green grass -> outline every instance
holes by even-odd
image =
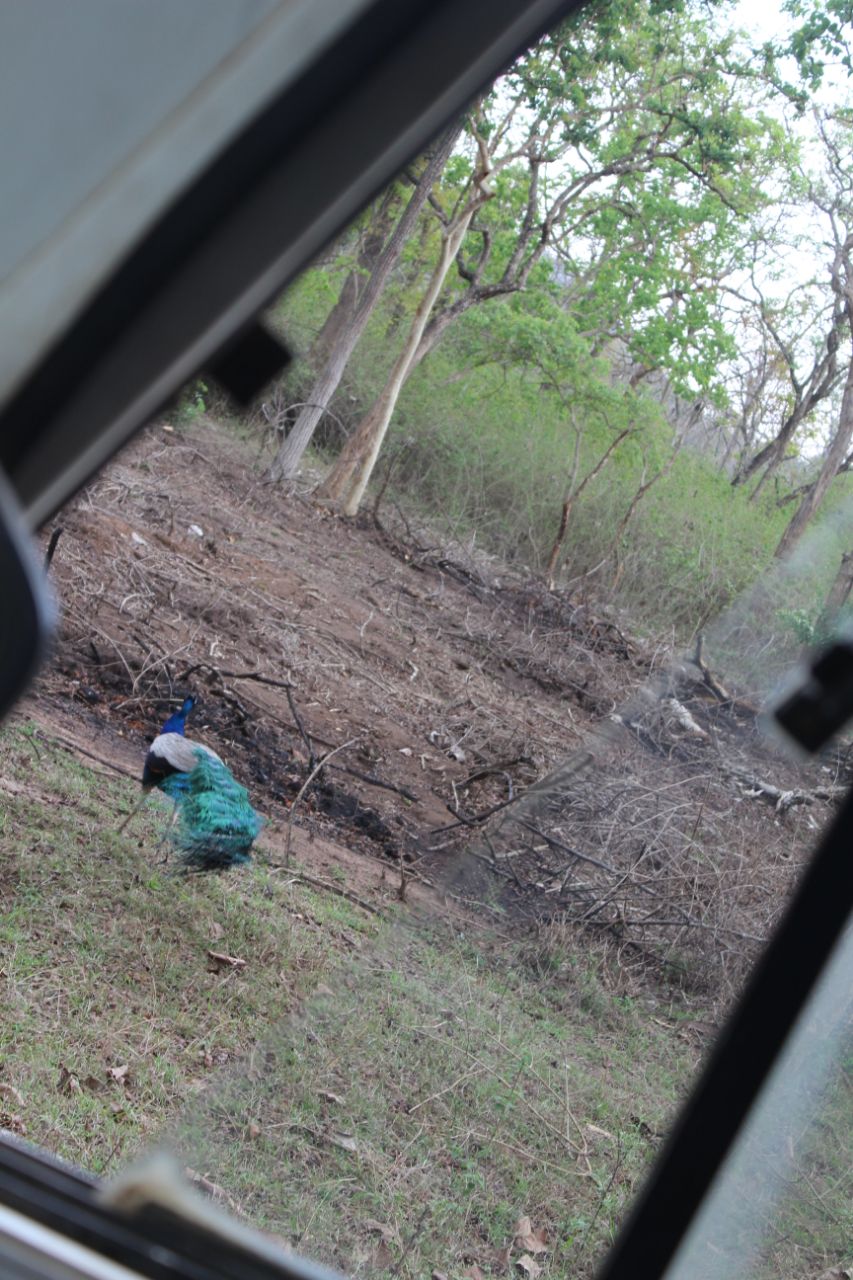
[[[120,836],[115,829],[135,796],[132,784],[95,773],[31,726],[17,724],[3,731],[5,810],[0,846],[0,966],[3,983],[0,1056],[0,1122],[96,1173],[113,1171],[163,1136],[181,1148],[188,1163],[224,1187],[255,1221],[309,1252],[356,1272],[393,1266],[405,1253],[408,1275],[463,1268],[467,1257],[493,1268],[525,1212],[551,1235],[551,1268],[581,1274],[610,1236],[626,1198],[643,1170],[695,1063],[693,1049],[609,989],[592,964],[563,965],[546,976],[515,948],[463,938],[438,924],[383,926],[341,897],[302,887],[269,865],[219,876],[174,877],[156,863],[155,843],[161,819],[150,805]],[[245,967],[210,972],[209,949],[246,960]]]
[[[694,1056],[683,1044],[663,1035],[632,1002],[599,992],[606,1017],[590,1024],[578,989],[559,983],[547,990],[509,954],[485,956],[478,946],[441,929],[415,932],[399,927],[384,934],[378,947],[350,961],[335,981],[334,996],[316,1000],[258,1062],[210,1103],[202,1099],[183,1136],[184,1147],[261,1222],[309,1253],[357,1274],[397,1261],[405,1251],[409,1274],[458,1273],[469,1261],[497,1272],[522,1214],[548,1232],[552,1273],[582,1275],[607,1242],[691,1072]]]
[[[621,988],[603,962],[562,934],[558,943],[507,940],[402,915],[382,925],[342,897],[302,886],[260,859],[250,868],[220,876],[173,876],[155,862],[160,817],[151,805],[120,836],[115,829],[135,796],[132,784],[95,773],[32,726],[17,724],[2,732],[4,810],[0,843],[0,1123],[97,1173],[112,1173],[157,1141],[177,1147],[186,1163],[219,1185],[256,1224],[352,1274],[459,1275],[475,1261],[484,1274],[506,1274],[523,1250],[513,1239],[523,1214],[549,1241],[539,1260],[552,1276],[587,1277],[611,1238],[695,1069],[696,1044],[681,1028],[686,1009]],[[246,961],[211,971],[210,949]],[[822,1222],[813,1210],[797,1228],[819,1236]],[[842,1187],[834,1159],[825,1185]]]
[[[13,1093],[1,1098],[8,1122],[32,1139],[98,1172],[132,1152],[208,1080],[212,1068],[243,1056],[268,1025],[288,1012],[330,962],[342,914],[340,900],[328,898],[313,905],[316,929],[295,917],[304,896],[273,869],[256,866],[245,875],[179,877],[158,865],[154,847],[162,818],[151,804],[120,837],[115,828],[135,795],[130,782],[114,783],[80,765],[72,755],[16,727],[3,732],[5,782],[26,788],[9,798],[0,845],[0,967],[3,975],[4,1011],[0,1026],[0,1078],[25,1100],[19,1107]],[[209,949],[246,959],[246,968],[209,972]],[[128,1065],[126,1083],[111,1080],[108,1068]],[[82,1086],[58,1087],[62,1065]]]

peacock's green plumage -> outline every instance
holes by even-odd
[[[247,790],[238,783],[224,763],[201,747],[195,747],[195,764],[191,771],[174,773],[158,782],[159,789],[176,802],[176,819],[168,837],[184,865],[193,870],[212,870],[223,869],[250,861],[250,848],[262,829],[263,821],[253,808]]]

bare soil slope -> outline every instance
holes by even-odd
[[[309,497],[266,485],[251,446],[210,422],[196,422],[190,432],[155,424],[64,512],[53,573],[63,612],[60,642],[26,709],[85,751],[135,779],[147,745],[175,701],[191,690],[201,699],[191,731],[220,750],[269,820],[268,838],[281,841],[294,800],[323,754],[338,752],[303,796],[293,823],[316,840],[316,856],[326,868],[339,856],[352,883],[377,884],[376,858],[418,880],[504,915],[583,923],[641,962],[652,953],[716,988],[724,975],[735,981],[769,927],[841,781],[837,767],[820,763],[804,774],[759,739],[747,707],[723,704],[694,671],[663,677],[668,654],[630,639],[615,623],[563,595],[515,578],[487,558],[431,545],[424,531],[339,520]],[[313,857],[303,837],[299,857]]]

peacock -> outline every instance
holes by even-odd
[[[189,695],[180,709],[169,717],[152,743],[145,758],[142,777],[143,798],[122,826],[127,824],[154,786],[174,801],[174,807],[167,837],[187,870],[220,870],[249,862],[251,848],[264,823],[250,803],[248,792],[237,781],[217,753],[203,744],[189,740],[185,735],[186,720],[197,700]]]

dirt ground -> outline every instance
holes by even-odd
[[[847,774],[838,756],[801,769],[761,740],[747,701],[725,703],[690,663],[673,673],[666,647],[638,641],[602,611],[514,575],[487,557],[443,546],[401,513],[354,521],[338,519],[311,498],[307,483],[295,492],[267,485],[252,444],[203,419],[188,429],[153,425],[55,520],[63,529],[51,571],[63,614],[57,651],[22,709],[106,769],[127,774],[130,805],[146,747],[171,709],[190,691],[200,699],[188,730],[222,754],[269,822],[267,839],[281,847],[292,823],[301,861],[324,876],[337,866],[357,892],[387,891],[402,875],[439,911],[454,899],[500,917],[581,926],[611,939],[625,963],[643,965],[650,955],[731,989],[769,929]],[[303,792],[305,782],[328,753],[330,761]]]

